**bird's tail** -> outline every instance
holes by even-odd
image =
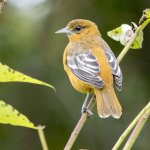
[[[113,87],[107,88],[106,86],[105,88],[101,90],[102,89],[95,89],[95,92],[97,104],[97,109],[98,113],[101,118],[106,118],[110,116],[112,116],[114,118],[119,119],[122,113],[122,109],[120,104],[118,100],[114,90]]]

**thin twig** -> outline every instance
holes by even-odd
[[[114,146],[112,150],[118,150],[118,149],[126,137],[137,123],[139,120],[148,109],[150,109],[150,101],[142,110],[131,123],[123,133],[120,137],[116,144]]]
[[[127,150],[131,149],[131,148],[136,140],[141,131],[145,124],[148,119],[148,118],[150,114],[150,104],[147,110],[142,116],[139,120],[136,126],[132,132],[128,140],[123,149],[123,150]]]
[[[70,150],[71,149],[73,145],[81,130],[88,116],[88,114],[87,113],[83,113],[75,128],[72,133],[64,149],[65,150]],[[93,96],[90,101],[87,107],[91,110],[94,106],[95,102],[95,100],[94,96]]]
[[[39,125],[38,128],[38,132],[40,140],[43,150],[48,150],[48,148],[45,137],[43,129],[44,129],[44,127]]]

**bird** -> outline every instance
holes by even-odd
[[[122,87],[122,82],[123,78],[121,70],[118,62],[114,54],[108,45],[103,39],[97,26],[94,22],[84,19],[76,19],[69,22],[66,27],[55,32],[56,33],[63,33],[68,36],[69,42],[64,50],[63,59],[64,70],[65,70],[69,78],[72,85],[78,92],[86,94],[86,97],[82,106],[81,113],[87,113],[92,116],[92,113],[87,107],[88,100],[91,94],[96,95],[97,110],[99,117],[104,118],[112,117],[116,119],[120,118],[122,114],[122,108],[119,102],[113,87],[115,83],[117,91],[121,91]]]

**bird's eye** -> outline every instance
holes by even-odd
[[[77,26],[76,26],[75,30],[78,31],[79,31],[83,28],[79,25]]]

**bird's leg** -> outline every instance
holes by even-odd
[[[82,106],[81,113],[83,114],[84,113],[88,113],[89,118],[90,117],[94,115],[93,114],[87,107],[88,100],[90,95],[91,94],[87,93],[86,97]]]

